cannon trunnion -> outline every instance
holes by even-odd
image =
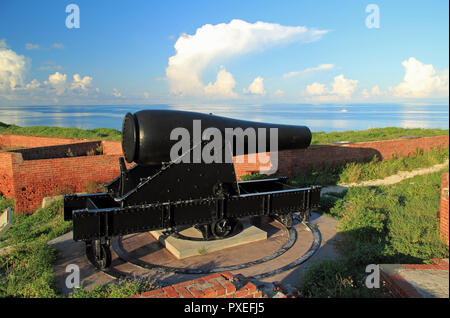
[[[123,124],[123,138],[122,145],[126,161],[137,163],[127,170],[123,157],[119,161],[121,172],[119,176],[104,186],[108,192],[82,195],[74,194],[64,196],[64,219],[73,221],[73,240],[86,242],[86,252],[91,262],[101,270],[109,267],[111,260],[109,245],[112,237],[148,231],[165,229],[167,233],[176,232],[194,226],[201,231],[205,240],[222,238],[227,236],[241,217],[271,215],[288,227],[292,226],[292,213],[299,212],[306,223],[309,219],[311,209],[318,206],[320,199],[320,186],[297,188],[287,185],[287,177],[280,177],[248,181],[237,181],[233,163],[206,163],[202,161],[198,163],[187,163],[169,159],[168,152],[173,142],[168,135],[173,128],[187,126],[193,120],[202,120],[203,128],[215,127],[222,131],[226,127],[278,128],[279,150],[305,148],[310,145],[311,135],[308,128],[303,126],[274,125],[248,122],[215,116],[189,112],[159,111],[142,111],[133,115],[126,114]],[[195,146],[195,140],[189,152],[184,154],[190,156]],[[250,148],[246,147],[244,153],[248,153]]]

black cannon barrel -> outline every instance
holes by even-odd
[[[194,120],[200,120],[202,135],[206,128],[215,127],[222,133],[223,138],[225,138],[225,129],[229,128],[233,129],[240,128],[245,131],[248,128],[253,128],[256,133],[256,141],[258,141],[258,128],[266,128],[266,151],[269,151],[270,128],[278,128],[278,150],[301,149],[307,148],[310,144],[311,140],[311,133],[308,127],[304,126],[286,125],[264,123],[240,120],[208,114],[193,112],[169,110],[142,110],[134,114],[128,113],[125,116],[122,127],[122,146],[125,159],[128,162],[134,162],[143,165],[157,164],[170,161],[170,151],[172,147],[179,140],[171,140],[170,137],[172,130],[179,127],[184,128],[189,132],[192,146],[194,135]],[[244,154],[250,153],[246,144]],[[238,155],[242,153],[236,153],[235,148],[233,155]]]

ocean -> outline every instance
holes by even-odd
[[[449,105],[415,105],[393,104],[348,105],[342,106],[332,105],[282,104],[280,105],[264,105],[260,106],[240,105],[177,106],[171,105],[126,105],[52,106],[0,106],[0,122],[22,126],[32,126],[39,125],[46,126],[75,127],[84,129],[101,128],[112,128],[121,130],[122,120],[127,112],[136,112],[143,109],[166,109],[194,111],[239,119],[283,124],[306,125],[314,132],[323,131],[328,132],[332,131],[363,130],[370,128],[394,127],[413,128],[434,128],[449,129]]]

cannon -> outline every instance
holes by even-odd
[[[103,270],[109,267],[111,262],[110,242],[113,237],[164,229],[166,234],[175,233],[192,226],[200,230],[204,240],[223,239],[232,233],[239,219],[246,217],[267,216],[275,218],[288,228],[293,226],[293,213],[299,212],[303,222],[308,222],[311,210],[319,205],[321,186],[298,188],[290,186],[284,176],[248,181],[237,181],[232,156],[249,155],[269,149],[258,147],[263,144],[268,145],[274,140],[278,150],[305,149],[311,144],[311,132],[306,126],[280,125],[239,120],[201,113],[167,110],[144,110],[132,114],[127,112],[122,123],[122,148],[124,156],[119,158],[120,175],[105,185],[106,192],[91,194],[70,194],[64,196],[64,220],[73,220],[73,240],[86,242],[86,255],[96,267]],[[127,169],[126,162],[133,165]]]

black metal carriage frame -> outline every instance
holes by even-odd
[[[176,164],[145,166],[136,165],[127,170],[121,159],[121,175],[105,185],[108,192],[82,195],[64,195],[64,219],[73,221],[73,239],[77,241],[85,241],[87,254],[92,263],[100,269],[108,268],[111,262],[110,241],[112,237],[136,233],[165,229],[168,233],[177,232],[188,227],[194,226],[202,232],[204,239],[222,238],[228,235],[240,218],[252,216],[270,216],[276,218],[287,227],[292,227],[293,213],[299,212],[305,223],[309,220],[311,210],[319,205],[321,186],[298,188],[287,185],[287,177],[281,177],[248,181],[237,181],[233,164],[192,164],[180,163]]]

